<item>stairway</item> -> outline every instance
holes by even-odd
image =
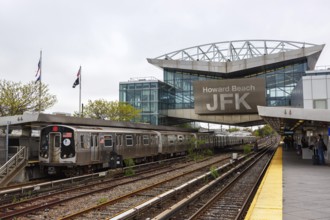
[[[16,154],[12,157],[1,167],[0,168],[0,186],[2,187],[7,185],[10,181],[14,179],[18,173],[24,169],[28,162],[28,156],[27,147],[23,146],[19,146]]]

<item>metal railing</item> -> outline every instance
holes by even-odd
[[[21,165],[28,160],[28,158],[27,147],[23,146],[19,146],[17,149],[17,153],[12,157],[1,167],[0,168],[0,184],[2,184],[6,179],[7,178],[17,170],[20,166]]]

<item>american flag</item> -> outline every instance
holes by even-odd
[[[38,64],[38,69],[37,69],[35,77],[37,77],[36,82],[39,81],[41,81],[41,72],[42,58],[42,51],[40,51],[40,58]]]
[[[79,86],[80,81],[81,67],[81,65],[77,74],[77,78],[74,83],[73,86],[74,89],[78,84]]]

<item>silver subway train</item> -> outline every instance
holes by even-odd
[[[253,141],[254,137],[242,137],[216,136],[211,133],[207,133],[171,131],[162,131],[135,129],[129,128],[100,127],[82,126],[51,125],[42,129],[40,135],[39,160],[40,164],[48,174],[63,174],[67,176],[71,176],[86,173],[105,168],[114,168],[123,166],[123,160],[130,158],[137,163],[148,161],[154,161],[163,158],[173,157],[187,154],[188,148],[197,148],[197,141],[200,140],[198,148],[202,149],[235,145]]]

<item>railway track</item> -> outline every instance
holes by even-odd
[[[91,184],[86,184],[78,187],[76,184],[74,190],[72,188],[50,193],[52,195],[44,195],[11,204],[4,205],[0,207],[0,219],[11,219],[20,216],[26,216],[20,219],[41,219],[48,215],[53,216],[50,218],[59,218],[72,212],[72,207],[75,207],[78,202],[81,206],[89,202],[80,202],[79,198],[85,198],[84,201],[88,200],[92,203],[103,204],[105,200],[99,199],[104,197],[107,193],[106,201],[125,197],[127,190],[120,190],[120,186],[129,186],[138,181],[152,179],[153,177],[169,175],[176,170],[183,170],[184,167],[192,166],[190,163],[173,168],[168,166],[154,173],[151,171],[131,177],[116,180],[114,179]],[[204,162],[209,164],[218,163],[224,160],[228,160],[229,157],[222,157],[222,158],[212,162]],[[115,189],[120,192],[113,193]]]
[[[66,216],[60,219],[93,219],[97,218],[124,219],[146,219],[150,217],[150,210],[155,209],[159,210],[167,206],[163,202],[168,202],[168,200],[180,198],[185,195],[185,192],[193,192],[206,182],[208,182],[211,175],[208,171],[215,164],[207,165],[208,170],[200,171],[195,170],[188,173],[186,172],[183,174],[154,184],[148,187],[143,188],[126,195],[122,198],[105,202],[101,204]],[[225,172],[237,163],[240,163],[250,156],[242,156],[236,162],[229,161],[216,165],[220,166],[219,170]],[[126,215],[125,212],[133,212],[133,215]],[[147,204],[140,210],[140,204]],[[143,216],[144,213],[148,213],[146,217]],[[124,213],[124,218],[120,215]]]
[[[187,161],[187,156],[169,159],[133,166],[115,170],[108,170],[108,171],[78,176],[63,179],[58,177],[51,180],[48,178],[38,180],[25,183],[17,184],[10,186],[0,188],[0,206],[10,203],[29,199],[46,193],[50,193],[63,190],[64,189],[69,189],[80,185],[84,186],[89,183],[104,181],[108,179],[119,178],[125,178],[125,171],[128,169],[134,170],[135,174],[142,174],[151,170],[163,169],[163,167],[170,165],[174,163],[181,163]]]
[[[273,152],[273,146],[271,149],[242,163],[222,174],[221,176],[207,184],[201,185],[199,189],[189,190],[190,186],[187,187],[186,194],[174,202],[169,200],[170,205],[169,206],[163,197],[162,207],[160,208],[155,205],[155,202],[147,204],[141,204],[137,207],[133,207],[129,210],[111,219],[145,219],[149,218],[156,219],[218,219],[224,219],[228,220],[233,219],[242,219],[249,204],[249,199],[251,199],[254,194],[254,190],[262,176],[265,169],[272,156],[269,152]],[[148,211],[144,211],[146,206]]]
[[[190,207],[193,209],[198,202],[201,206],[205,201],[201,201],[200,194],[214,195],[214,192],[209,190],[210,187],[220,189],[224,188],[230,182],[242,173],[251,169],[252,174],[258,172],[246,166],[259,160],[258,156],[253,156],[239,163],[234,168],[231,163],[224,165],[216,169],[223,174],[216,180],[210,182],[206,181],[212,175],[212,171],[191,180],[177,187],[168,189],[167,191],[147,199],[143,202],[140,202],[138,205],[132,206],[128,209],[114,216],[112,214],[109,210],[105,209],[105,211],[99,209],[99,215],[106,216],[110,219],[116,220],[119,219],[167,219],[189,219],[189,217],[184,215],[187,213],[194,213],[194,210],[184,209],[184,207]],[[228,197],[234,200],[236,202],[226,202],[228,210],[241,210],[237,204],[238,199],[235,199],[240,192],[247,190],[241,186],[239,186],[235,196],[231,195]],[[84,215],[83,218],[89,219],[89,216]],[[227,216],[222,219],[232,219]],[[254,184],[256,180],[249,180]],[[208,219],[206,216],[199,219]],[[270,158],[267,153],[265,157]],[[214,219],[219,219],[217,215]],[[172,203],[176,203],[174,207]],[[184,201],[189,199],[189,202]],[[180,214],[180,209],[183,212]],[[214,186],[216,182],[218,185]]]
[[[188,220],[202,219],[217,220],[224,219],[228,220],[233,219],[244,219],[245,214],[248,207],[257,187],[260,182],[265,171],[270,161],[274,151],[274,149],[269,149],[268,151],[257,157],[246,166],[236,171],[238,175],[225,181],[225,185],[222,183],[215,183],[214,185],[210,185],[209,189],[202,194],[191,198],[185,201],[186,202],[185,206],[181,206],[176,212],[172,212],[162,213],[154,219],[164,219],[164,216],[168,216],[171,215],[171,219],[190,219]]]
[[[164,176],[152,183],[148,186],[144,186],[122,196],[118,198],[111,200],[105,202],[79,211],[75,213],[65,216],[59,219],[91,219],[108,217],[115,216],[119,213],[124,211],[135,205],[142,203],[152,198],[160,193],[172,188],[183,183],[188,181],[198,174],[203,173],[208,170],[210,166],[217,164],[226,164],[231,157],[227,157],[212,162],[204,165],[198,165],[189,170],[180,170],[177,174],[173,175],[169,175],[169,177]]]

